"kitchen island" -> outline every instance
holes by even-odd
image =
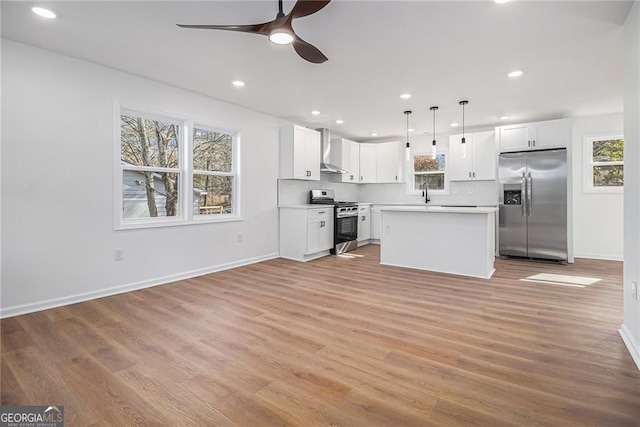
[[[387,206],[381,208],[381,264],[389,265],[482,278],[490,278],[494,271],[495,245],[495,216],[497,209],[492,207],[450,207],[428,206]]]

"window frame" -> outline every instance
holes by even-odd
[[[414,187],[415,183],[415,177],[416,173],[414,169],[415,161],[415,157],[426,155],[431,156],[432,152],[421,150],[422,151],[411,152],[409,161],[407,185],[407,195],[422,195],[424,189],[417,189]],[[436,155],[445,155],[445,166],[443,171],[423,172],[419,172],[420,175],[435,174],[443,173],[444,177],[444,188],[439,190],[429,189],[429,196],[436,195],[449,195],[449,184],[448,171],[449,155],[448,150],[442,150],[438,149]]]
[[[123,107],[117,100],[114,104],[114,137],[113,216],[115,230],[126,230],[225,222],[242,221],[241,210],[241,132],[237,129],[211,124],[201,120],[193,120],[178,114],[162,112],[147,108],[128,105]],[[193,213],[194,198],[193,183],[193,133],[195,128],[228,134],[232,136],[232,163],[233,185],[232,200],[233,212],[229,214],[205,215],[198,215]],[[147,119],[156,120],[179,125],[180,129],[178,139],[178,169],[129,165],[123,165],[121,159],[121,114],[143,117]],[[123,175],[125,170],[164,172],[176,173],[178,177],[178,215],[170,217],[124,218],[123,205],[123,188],[124,182]]]
[[[599,187],[593,186],[593,166],[622,165],[624,168],[624,157],[623,161],[603,162],[593,162],[593,143],[596,141],[622,139],[624,144],[624,135],[620,132],[613,132],[611,133],[591,134],[583,136],[583,193],[591,193],[620,194],[624,192],[624,185],[620,186],[605,186]]]

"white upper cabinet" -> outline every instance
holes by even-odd
[[[496,128],[501,153],[502,152],[522,151],[553,148],[565,148],[568,146],[570,137],[569,130],[569,119],[560,119],[524,124],[509,125]]]
[[[360,162],[359,160],[360,178],[360,183],[376,183],[376,144],[362,143],[359,146]]]
[[[283,126],[280,130],[280,179],[320,180],[320,155],[321,137],[319,132],[314,130],[295,125],[291,126]]]
[[[466,146],[463,152],[461,140],[462,135],[450,135],[448,166],[449,181],[488,180],[496,180],[496,159],[497,155],[495,147],[495,135],[494,131],[471,133],[465,135]]]
[[[389,183],[402,182],[403,177],[402,170],[403,164],[401,160],[400,143],[396,141],[391,142],[375,143],[360,143],[360,183]]]
[[[342,138],[338,138],[331,141],[331,152],[330,156],[332,164],[349,172],[345,174],[331,174],[331,180],[333,181],[351,183],[356,183],[360,182],[360,152],[359,143]]]
[[[400,160],[400,143],[396,141],[392,142],[376,143],[376,183],[389,183],[402,182],[402,163]]]

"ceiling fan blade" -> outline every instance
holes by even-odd
[[[319,64],[324,62],[328,60],[328,59],[319,49],[296,36],[295,40],[293,42],[293,47],[300,57],[304,59],[309,62]]]
[[[302,17],[307,16],[313,14],[317,12],[326,6],[331,0],[298,0],[291,11],[288,15],[290,19]]]
[[[268,34],[268,30],[270,29],[270,24],[274,23],[272,21],[260,24],[240,25],[194,25],[176,24],[178,27],[192,29],[208,29],[225,30],[242,32],[262,34],[264,35]]]

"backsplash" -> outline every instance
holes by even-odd
[[[358,201],[359,190],[358,185],[354,184],[340,183],[329,181],[329,174],[323,173],[320,181],[288,180],[278,179],[278,205],[306,204],[309,203],[309,191],[315,189],[329,189],[334,191],[336,200],[341,201]]]

